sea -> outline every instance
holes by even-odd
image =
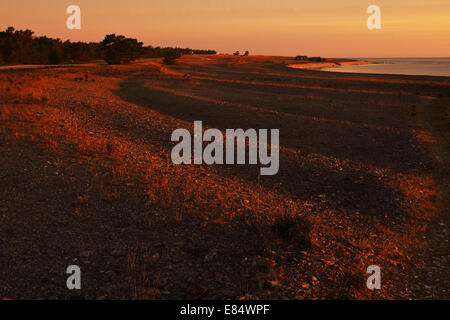
[[[320,70],[326,71],[339,72],[362,73],[387,74],[414,75],[443,76],[450,76],[450,58],[354,58],[357,60],[362,60],[372,62],[372,64],[360,65],[356,65],[328,68],[324,68]]]

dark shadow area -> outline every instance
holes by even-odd
[[[268,89],[241,83],[223,82],[214,82],[212,86],[211,80],[203,79],[195,79],[188,81],[184,79],[174,79],[168,80],[152,78],[152,82],[162,89],[182,91],[186,94],[194,95],[203,98],[212,97],[221,103],[247,104],[262,111],[277,113],[283,113],[288,115],[313,118],[318,117],[327,122],[338,122],[356,124],[360,126],[375,127],[379,126],[393,131],[400,129],[407,131],[416,127],[415,119],[411,117],[411,106],[420,102],[420,98],[416,97],[393,95],[365,94],[350,92],[346,93],[327,91],[308,88],[274,88]]]
[[[260,236],[248,228],[245,223],[226,225],[212,224],[205,227],[200,226],[202,220],[186,215],[181,222],[173,222],[172,213],[148,205],[144,188],[127,188],[127,179],[121,182],[118,193],[112,198],[108,192],[113,190],[111,179],[113,164],[105,166],[104,158],[100,156],[96,162],[80,156],[76,145],[59,144],[58,153],[53,153],[38,142],[6,139],[0,130],[1,152],[5,159],[0,164],[0,176],[3,186],[0,190],[0,296],[5,298],[24,299],[139,299],[162,298],[166,299],[235,298],[243,294],[240,287],[243,275],[246,271],[240,264],[242,260],[261,256],[263,248],[260,242]],[[68,290],[66,285],[68,265],[79,265],[82,273],[82,290]],[[203,260],[211,248],[215,248],[220,259]],[[250,279],[255,275],[250,275],[246,284],[249,290],[258,291],[258,283]],[[255,269],[267,273],[269,268],[264,262]],[[227,278],[218,279],[216,274],[227,272]],[[135,181],[136,177],[127,175],[128,182]],[[171,279],[164,282],[160,279]]]
[[[325,195],[331,204],[350,211],[358,211],[363,214],[394,217],[403,215],[399,210],[399,203],[395,199],[401,198],[397,191],[385,186],[382,180],[362,169],[358,170],[341,170],[318,163],[301,156],[296,158],[281,152],[280,157],[280,169],[277,175],[260,177],[261,182],[266,189],[277,189],[299,199],[306,200],[314,199],[320,195]],[[114,93],[122,99],[176,118],[187,121],[202,120],[204,126],[222,129],[231,128],[270,128],[275,125],[281,128],[281,145],[293,148],[299,147],[289,135],[295,128],[287,128],[283,120],[262,119],[246,110],[239,110],[219,105],[215,105],[145,87],[140,80],[125,80]],[[234,166],[222,166],[212,167],[220,174],[236,175],[251,181],[257,181],[259,173],[259,166],[244,165]],[[145,121],[138,120],[135,127],[120,131],[131,139],[142,139],[150,143],[154,143],[151,133],[158,129]],[[168,141],[157,144],[166,148],[169,162],[171,149],[170,134],[166,133]],[[142,128],[149,127],[148,133]],[[301,154],[306,150],[297,151]],[[289,126],[296,126],[291,122]]]
[[[143,81],[135,79],[122,81],[120,88],[116,94],[122,99],[176,118],[193,123],[194,120],[202,120],[205,126],[224,130],[228,128],[280,129],[280,142],[282,146],[310,153],[315,153],[344,160],[346,159],[381,168],[391,169],[397,172],[415,172],[423,168],[420,157],[420,149],[414,138],[409,134],[395,132],[372,130],[370,128],[356,127],[334,123],[311,121],[307,119],[299,119],[284,117],[276,114],[258,113],[253,110],[232,107],[219,103],[204,101],[184,95],[179,95],[145,86]],[[276,101],[277,97],[275,93],[272,100]]]

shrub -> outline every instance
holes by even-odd
[[[165,64],[170,65],[175,63],[176,59],[180,58],[182,55],[183,54],[179,51],[175,50],[172,50],[168,52],[164,55],[163,62]]]
[[[276,233],[283,239],[293,244],[302,250],[306,250],[310,249],[311,245],[310,236],[310,231],[311,227],[309,222],[304,218],[300,216],[284,215],[277,218],[272,226],[272,230]]]
[[[115,34],[111,34],[106,36],[104,40],[100,44],[104,53],[105,61],[109,64],[117,64],[128,63],[134,60],[140,56],[143,44],[135,39],[125,37],[121,35],[117,36]]]

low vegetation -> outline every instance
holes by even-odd
[[[169,51],[164,55],[163,62],[164,64],[171,65],[175,63],[176,59],[180,58],[182,56],[181,52],[177,51]]]
[[[295,245],[298,249],[306,251],[311,248],[311,242],[309,234],[311,227],[309,222],[303,217],[296,215],[284,215],[277,218],[272,226],[273,231],[279,235],[283,239]]]

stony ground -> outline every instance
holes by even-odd
[[[39,70],[0,71],[0,298],[63,299],[218,299],[311,299],[450,298],[448,268],[449,253],[448,182],[448,109],[450,98],[450,80],[446,78],[402,76],[377,76],[288,69],[286,58],[260,57],[193,56],[183,58],[174,66],[164,66],[157,60],[126,66],[88,66]],[[170,159],[172,130],[179,128],[193,129],[193,120],[202,120],[205,128],[280,128],[280,170],[276,176],[259,176],[259,166],[175,166]],[[272,227],[277,217],[299,216],[310,223],[310,248],[299,248]],[[82,269],[82,291],[69,291],[66,287],[66,267],[73,263]],[[382,273],[382,290],[372,292],[366,288],[366,268],[373,264],[380,266]]]

